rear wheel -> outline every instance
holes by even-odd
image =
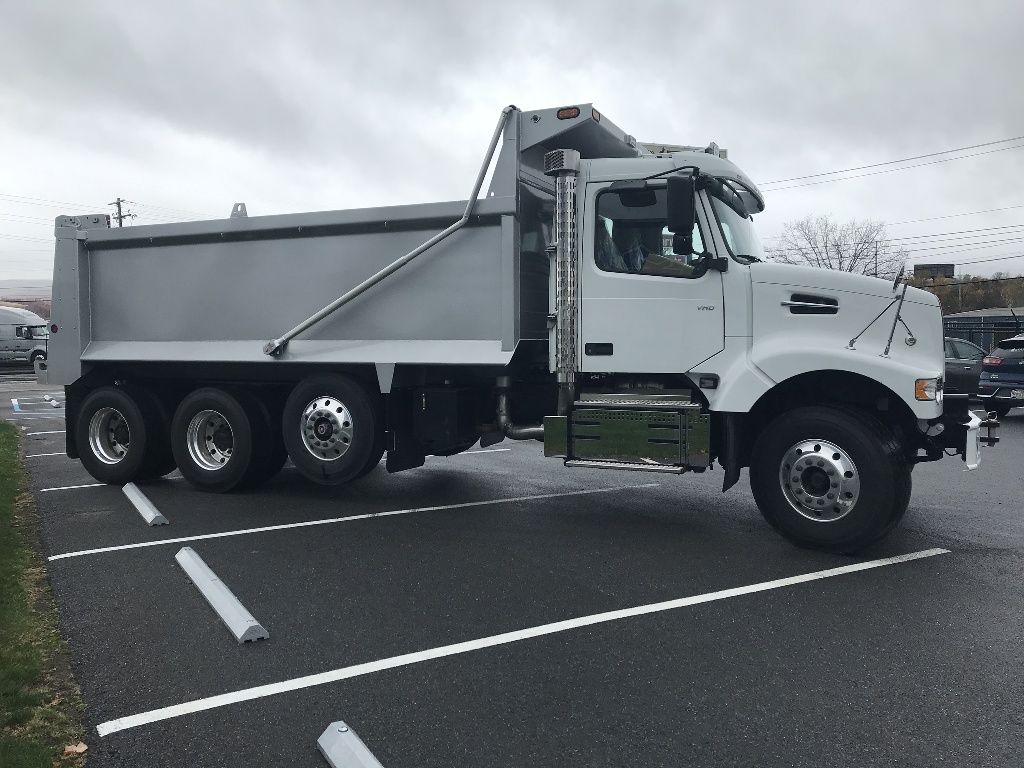
[[[284,443],[295,466],[308,478],[320,484],[336,485],[361,477],[377,466],[384,451],[383,423],[379,397],[354,378],[340,375],[316,375],[308,378],[298,384],[289,396],[283,409],[282,424]]]
[[[190,484],[202,491],[221,493],[252,484],[257,477],[266,472],[268,445],[265,422],[251,398],[243,393],[231,393],[221,389],[209,387],[197,390],[184,399],[177,409],[171,429],[171,445],[181,473]]]
[[[898,442],[889,430],[867,413],[838,407],[813,406],[794,410],[778,417],[765,428],[755,443],[750,470],[751,489],[764,518],[783,536],[801,547],[850,554],[882,538],[896,526],[908,507],[911,487],[911,472]]]
[[[75,442],[82,464],[89,473],[100,482],[119,485],[153,477],[166,466],[168,438],[164,421],[154,400],[144,391],[131,388],[110,386],[97,389],[86,397],[77,415],[75,426]]]

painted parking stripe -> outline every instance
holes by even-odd
[[[373,518],[500,504],[569,497],[626,490],[643,489],[657,487],[657,483],[582,490],[578,491],[505,498],[380,512],[286,524],[174,538],[71,552],[50,556],[48,561],[170,544],[306,527],[358,521]]]
[[[239,643],[250,642],[269,638],[269,633],[252,615],[192,548],[184,547],[176,554],[175,559],[189,577],[234,636]]]
[[[55,431],[31,432],[25,434],[28,436],[42,435],[53,434],[65,434],[65,430],[59,430]]]
[[[146,522],[151,526],[164,525],[168,525],[168,520],[152,503],[141,491],[134,483],[128,483],[121,489]]]
[[[469,454],[491,453],[493,452],[507,452],[513,450],[510,448],[500,448],[496,449],[482,449],[471,451],[466,451],[462,453]]]
[[[388,658],[205,698],[120,718],[99,724],[96,729],[101,737],[123,730],[251,700],[307,688],[419,663],[584,627],[777,589],[842,575],[950,553],[947,549],[930,549],[904,555],[859,563],[725,590],[631,608],[590,615]]]
[[[54,453],[49,453],[26,455],[25,458],[32,458],[54,456],[66,456],[66,452],[56,452]]]
[[[68,486],[45,488],[39,490],[40,493],[45,492],[61,491],[85,488],[102,487],[106,485],[102,483],[94,483],[90,484],[74,485]]]

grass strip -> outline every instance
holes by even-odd
[[[38,516],[18,450],[18,434],[14,425],[0,420],[0,767],[9,768],[51,768],[55,766],[79,768],[85,764],[85,755],[63,756],[64,747],[85,739],[82,724],[84,712],[78,687],[73,680],[68,652],[59,632],[55,607],[47,578],[45,561],[41,553]]]

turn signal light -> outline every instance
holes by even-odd
[[[559,109],[557,113],[557,119],[569,119],[578,117],[580,114],[580,109],[577,107],[567,108]]]
[[[59,328],[57,324],[52,324],[50,327],[51,333],[57,333]]]
[[[983,358],[982,363],[984,365],[1001,365],[1004,358],[997,356],[987,356]]]
[[[938,379],[933,378],[931,379],[918,379],[915,383],[915,398],[920,401],[935,401],[938,388]]]

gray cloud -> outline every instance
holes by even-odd
[[[0,31],[0,134],[7,147],[25,148],[0,185],[0,192],[53,199],[101,200],[114,193],[173,208],[221,212],[235,199],[259,200],[263,212],[461,197],[468,187],[500,108],[510,102],[526,108],[592,101],[622,127],[642,139],[700,143],[716,139],[757,180],[784,178],[1024,134],[1024,104],[1015,81],[1023,67],[1020,5],[1008,0],[984,0],[970,4],[921,2],[725,2],[712,5],[676,2],[524,2],[500,6],[468,2],[340,3],[339,2],[5,3]],[[892,220],[999,206],[1019,174],[1023,150],[914,171],[772,194],[761,225],[770,233],[785,220],[829,211],[840,218],[872,216]],[[55,154],[73,158],[66,173],[32,174],[32,168],[56,168]],[[3,223],[2,232],[29,232]],[[0,211],[17,212],[0,197]]]

